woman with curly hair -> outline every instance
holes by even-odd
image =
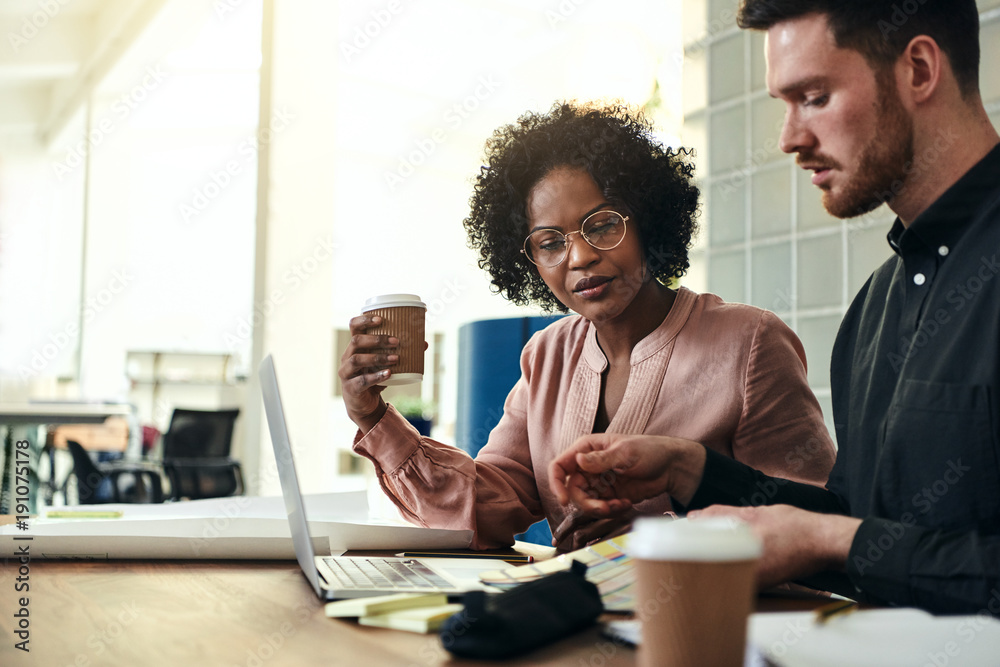
[[[547,114],[529,113],[496,131],[486,145],[487,162],[478,175],[465,228],[496,291],[515,303],[577,314],[557,321],[532,337],[521,354],[522,375],[506,399],[503,416],[475,460],[462,451],[421,436],[379,396],[398,356],[375,351],[392,345],[387,337],[365,333],[378,321],[364,314],[351,320],[352,339],[339,368],[348,415],[359,427],[353,450],[373,461],[383,489],[410,520],[428,526],[474,530],[473,548],[504,547],[536,520],[547,518],[557,546],[570,550],[625,528],[624,519],[588,521],[567,514],[549,489],[546,472],[551,461],[583,435],[598,432],[674,435],[694,440],[767,473],[819,485],[826,481],[835,453],[818,404],[807,384],[804,351],[797,337],[778,317],[767,311],[668,285],[688,270],[688,250],[697,225],[698,193],[685,152],[666,149],[654,139],[649,121],[623,107],[596,108],[557,103]],[[660,513],[673,509],[666,494],[637,505],[636,514]]]

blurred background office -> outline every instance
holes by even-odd
[[[467,434],[488,431],[498,414],[455,429],[464,395],[460,348],[463,328],[485,320],[533,317],[539,312],[512,306],[491,291],[460,226],[485,141],[496,127],[561,99],[619,99],[648,110],[666,144],[693,147],[703,199],[702,229],[685,286],[775,310],[801,335],[809,357],[809,377],[830,421],[828,363],[837,324],[852,296],[889,252],[883,237],[893,216],[884,208],[857,220],[841,221],[825,215],[810,181],[776,145],[784,108],[764,90],[763,38],[735,28],[736,0],[365,0],[7,0],[0,5],[0,371],[0,404],[45,399],[118,400],[134,404],[139,422],[164,429],[174,406],[241,409],[232,453],[242,461],[248,493],[278,492],[254,373],[263,355],[274,354],[306,492],[331,489],[334,475],[358,472],[348,451],[355,430],[343,412],[336,376],[346,325],[368,296],[389,292],[418,293],[428,305],[429,348],[425,383],[410,388],[408,400],[423,399],[436,438],[464,446]],[[982,0],[984,64],[1000,59],[1000,0]],[[1000,70],[983,67],[983,93],[995,122],[1000,114]]]

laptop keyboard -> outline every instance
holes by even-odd
[[[416,560],[392,560],[376,558],[355,558],[331,557],[322,559],[338,581],[327,582],[334,588],[347,589],[375,589],[398,590],[435,588],[452,589],[452,585],[425,565]]]

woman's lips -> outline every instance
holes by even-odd
[[[607,277],[594,277],[592,278],[586,278],[579,281],[574,288],[573,292],[585,299],[591,299],[598,298],[606,292],[612,279]]]

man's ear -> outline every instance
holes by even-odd
[[[921,104],[933,96],[941,84],[942,77],[951,69],[946,57],[935,40],[927,35],[918,35],[911,40],[897,62],[897,72],[903,74],[898,81],[903,95],[909,97],[914,104]]]

